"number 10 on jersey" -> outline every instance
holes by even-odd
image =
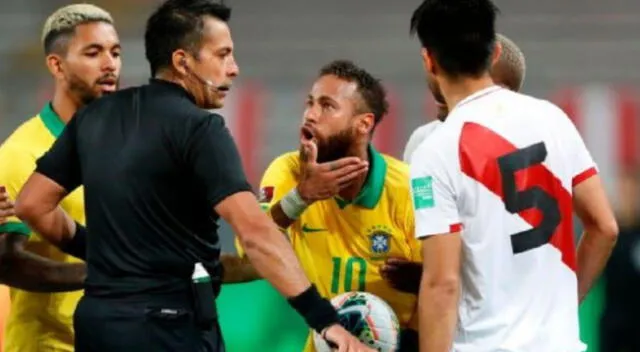
[[[343,292],[358,291],[365,291],[365,287],[367,263],[363,258],[357,257],[350,257],[346,258],[336,257],[332,257],[333,267],[331,285],[331,292],[334,294],[341,292],[342,287]],[[357,282],[354,288],[354,280]]]

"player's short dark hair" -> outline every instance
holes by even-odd
[[[205,16],[211,16],[224,22],[228,22],[231,15],[231,9],[220,1],[204,0],[168,0],[159,6],[147,21],[145,33],[145,53],[153,77],[161,69],[171,65],[173,52],[178,49],[183,49],[196,56],[201,44]]]
[[[492,54],[496,39],[495,26],[495,19],[500,10],[489,0],[425,0],[414,12],[411,19],[410,32],[417,35],[423,47],[432,54],[437,63],[445,73],[453,77],[464,76],[479,76],[490,68]]]
[[[352,62],[347,60],[335,60],[324,66],[320,69],[319,76],[333,75],[343,80],[350,82],[355,82],[357,86],[357,90],[362,99],[362,103],[359,109],[361,113],[366,112],[373,113],[374,117],[375,125],[377,125],[387,113],[389,106],[386,95],[386,91],[383,86],[380,80],[376,78],[369,73]]]

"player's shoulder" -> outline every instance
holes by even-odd
[[[516,115],[531,119],[544,125],[546,129],[554,130],[555,133],[564,133],[569,129],[574,129],[574,126],[569,117],[559,106],[548,100],[516,92],[509,91],[504,93],[508,96],[507,102],[509,111],[514,111]]]
[[[409,183],[410,173],[408,164],[392,156],[385,154],[380,154],[386,165],[385,186],[393,190],[409,189]]]
[[[295,174],[297,169],[299,171],[300,161],[300,155],[299,151],[290,151],[282,154],[273,159],[266,170],[265,174],[289,172]]]
[[[529,108],[538,109],[547,112],[553,113],[559,115],[566,115],[562,109],[552,102],[548,100],[541,98],[536,97],[522,93],[510,91],[506,90],[503,94],[505,94],[508,101],[522,109],[525,108]]]
[[[0,146],[0,154],[5,157],[9,154],[16,154],[18,153],[23,155],[27,154],[32,155],[36,158],[38,154],[42,153],[48,149],[54,141],[54,137],[49,132],[39,116],[37,115],[30,118],[18,126],[4,142]]]
[[[415,129],[412,133],[410,137],[410,139],[414,139],[421,140],[423,139],[427,136],[439,126],[443,123],[442,122],[438,120],[434,120]]]

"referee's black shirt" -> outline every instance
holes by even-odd
[[[229,195],[251,189],[246,180],[237,149],[222,117],[197,107],[191,95],[180,86],[166,81],[152,80],[148,85],[122,90],[100,99],[79,111],[69,123],[50,151],[38,160],[36,171],[50,178],[70,192],[80,185],[84,186],[88,236],[87,259],[88,271],[85,293],[90,296],[113,297],[185,291],[189,288],[194,263],[203,262],[215,280],[221,280],[220,249],[214,206]]]

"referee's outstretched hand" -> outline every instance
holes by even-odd
[[[331,342],[337,346],[334,351],[343,352],[376,352],[376,350],[366,346],[350,333],[340,325],[336,324],[327,328],[323,335],[325,339]]]
[[[317,157],[318,153],[316,144],[311,141],[304,141],[302,145],[301,162],[301,174],[299,183],[297,187],[298,192],[303,200],[308,204],[310,204],[316,201],[330,198],[336,195],[343,189],[349,186],[361,176],[368,172],[368,162],[356,157],[346,157],[334,161],[323,163],[317,163]]]
[[[14,204],[6,190],[5,186],[0,186],[0,224],[6,222],[7,218],[14,215]]]

